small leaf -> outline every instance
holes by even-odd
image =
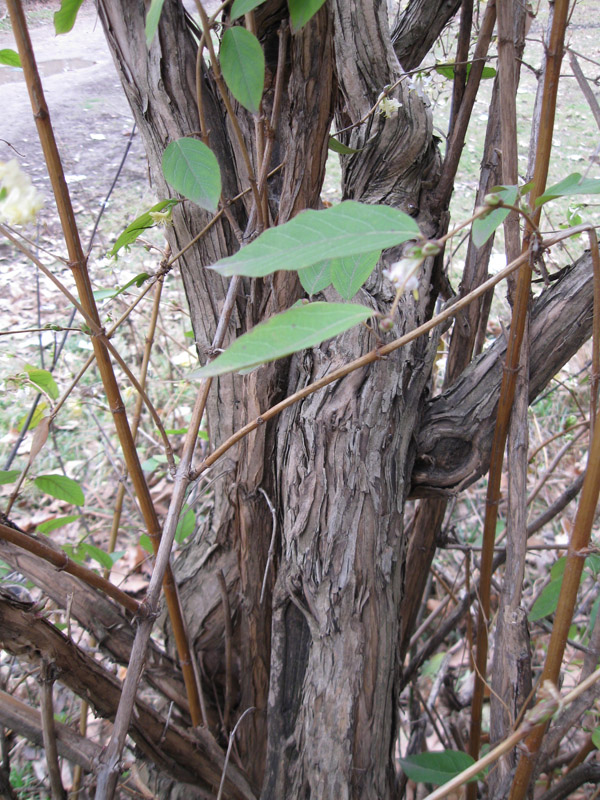
[[[328,148],[333,151],[337,153],[345,155],[354,154],[362,151],[362,149],[354,149],[349,147],[345,145],[337,139],[330,135],[328,143]]]
[[[435,785],[442,785],[474,764],[474,759],[468,754],[461,751],[446,750],[437,752],[428,752],[408,756],[399,759],[402,769],[411,780],[418,783],[429,783]]]
[[[30,365],[26,364],[24,368],[30,380],[51,398],[54,400],[58,398],[59,392],[58,388],[51,373],[46,370],[37,368]]]
[[[562,575],[552,580],[546,585],[533,605],[528,615],[528,621],[533,622],[553,614],[556,610],[562,584]]]
[[[335,288],[344,299],[348,300],[352,299],[365,282],[372,272],[376,265],[381,255],[381,250],[376,252],[353,256],[349,256],[342,259],[334,259],[331,263],[331,271],[332,281]]]
[[[328,259],[368,253],[390,247],[420,236],[419,228],[412,218],[397,209],[383,205],[369,205],[351,201],[345,201],[333,207],[317,211],[311,210],[303,211],[285,224],[269,229],[248,245],[242,248],[235,254],[216,263],[212,268],[227,276],[242,275],[253,277],[262,277],[278,270],[300,270]]]
[[[340,333],[369,318],[373,314],[372,310],[360,305],[318,302],[309,304],[297,305],[257,326],[233,342],[231,346],[214,360],[191,374],[189,378],[201,378],[218,375],[249,368],[290,354],[315,345]]]
[[[50,417],[43,417],[43,418],[38,425],[33,436],[28,462],[31,467],[36,457],[46,443],[49,433],[49,428],[51,420]]]
[[[288,0],[288,6],[292,23],[293,32],[298,32],[316,13],[326,0]]]
[[[564,574],[566,568],[567,562],[567,557],[561,557],[553,564],[550,571],[551,579],[554,580],[561,578]]]
[[[265,0],[235,0],[231,8],[230,18],[232,22],[265,2]]]
[[[151,277],[148,273],[140,273],[128,282],[122,287],[116,287],[113,289],[98,289],[93,291],[94,298],[99,301],[109,298],[113,298],[119,295],[135,284],[138,288],[143,285],[143,283]]]
[[[455,66],[452,64],[437,64],[435,67],[435,71],[439,74],[449,79],[453,80],[455,76]],[[481,79],[487,79],[494,78],[498,72],[492,67],[484,66],[482,72]],[[468,63],[466,70],[466,77],[468,78],[472,67],[472,63]]]
[[[0,49],[0,64],[1,64],[13,67],[21,67],[21,63],[20,58],[17,52],[11,49]]]
[[[9,484],[15,482],[18,478],[20,474],[20,470],[0,470],[0,485]]]
[[[180,544],[190,535],[194,532],[196,524],[195,512],[185,505],[182,509],[175,533],[175,541]]]
[[[298,275],[302,286],[309,295],[313,295],[321,291],[331,284],[331,259],[308,267],[299,271]]]
[[[178,192],[201,207],[215,213],[221,193],[221,179],[219,166],[216,158],[212,151],[202,142],[188,137],[184,137],[169,144],[163,155],[162,168],[165,179]]]
[[[600,727],[596,727],[591,736],[591,740],[595,747],[600,750]]]
[[[153,547],[150,538],[147,534],[141,534],[139,541],[139,545],[147,552],[151,554],[153,553]]]
[[[477,248],[482,247],[495,231],[503,222],[510,212],[510,209],[500,207],[493,210],[486,216],[477,219],[473,222],[472,229],[472,237],[473,243]],[[492,192],[500,197],[507,204],[514,205],[518,195],[518,188],[515,186],[505,186],[503,187],[494,187]]]
[[[257,38],[248,30],[242,27],[237,26],[226,29],[222,39],[219,58],[221,70],[226,83],[233,96],[240,104],[253,113],[258,113],[264,88],[265,72],[265,61],[263,51]]]
[[[36,529],[37,532],[47,534],[68,524],[75,521],[81,517],[77,514],[75,515],[71,515],[55,518],[39,524]]]
[[[151,4],[146,17],[145,33],[147,46],[150,47],[156,33],[165,0],[151,0]]]
[[[48,408],[48,404],[44,402],[40,402],[36,407],[29,424],[29,430],[33,430],[39,423],[43,419],[45,412]],[[20,433],[22,431],[28,416],[26,413],[18,422],[17,429]]]
[[[106,569],[110,570],[113,566],[113,559],[110,554],[91,544],[86,542],[82,542],[79,547],[82,553],[94,560]]]
[[[85,502],[84,494],[79,484],[74,480],[63,475],[51,474],[37,476],[34,481],[35,486],[46,494],[74,505],[83,506]]]
[[[537,198],[535,202],[536,207],[558,197],[585,194],[596,194],[600,193],[600,179],[583,178],[579,173],[573,173],[561,181],[546,189],[544,193]]]
[[[73,28],[79,9],[84,0],[62,0],[60,9],[54,15],[54,23],[55,31],[57,35],[68,33]]]
[[[159,212],[165,209],[174,207],[180,201],[176,199],[163,200],[156,204],[133,221],[119,236],[109,254],[110,257],[115,256],[121,248],[128,246],[134,242],[143,231],[155,225],[155,220],[150,216],[150,212]]]

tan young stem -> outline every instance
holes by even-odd
[[[42,731],[45,755],[51,791],[52,800],[66,800],[67,795],[62,783],[59,761],[54,716],[53,698],[54,670],[53,665],[44,659],[41,664],[40,673],[41,695],[41,709]]]
[[[71,268],[83,309],[96,326],[101,327],[89,276],[69,193],[55,139],[23,11],[20,0],[6,0],[43,152],[56,201]],[[145,522],[148,534],[157,553],[160,536],[160,525],[134,444],[105,340],[94,334],[92,342],[104,389],[134,488]],[[197,725],[200,721],[199,695],[191,662],[189,645],[186,639],[181,608],[173,575],[169,568],[164,580],[164,591],[188,695],[193,723]],[[154,606],[149,613],[156,612]]]
[[[523,244],[523,254],[531,253],[519,272],[515,293],[512,320],[508,337],[507,350],[491,453],[482,544],[483,548],[480,571],[480,583],[477,636],[476,674],[472,704],[469,750],[470,755],[476,759],[479,753],[481,734],[481,718],[488,650],[488,622],[489,618],[493,553],[504,452],[517,380],[521,349],[527,317],[529,302],[532,268],[531,240],[535,232],[527,224]],[[541,115],[540,134],[537,145],[533,183],[529,198],[529,206],[535,209],[535,199],[543,193],[546,184],[551,148],[556,105],[556,98],[568,1],[556,0],[550,45],[547,56]],[[538,224],[541,207],[532,216],[534,225]]]
[[[210,27],[210,22],[200,0],[195,0],[202,24],[204,39],[210,55],[214,78],[231,123],[243,158],[257,211],[258,227],[259,231],[263,230],[264,222],[261,203],[256,180],[245,141],[236,116],[231,105],[227,88],[223,80],[218,59],[212,43]]]

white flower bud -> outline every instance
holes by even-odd
[[[387,96],[383,96],[379,103],[379,110],[381,114],[387,118],[389,118],[395,114],[402,105],[402,103],[396,99]]]
[[[390,280],[397,290],[408,291],[414,291],[418,289],[419,281],[418,282],[417,272],[424,259],[422,255],[406,257],[392,264],[389,270],[384,270],[383,274]]]
[[[29,177],[22,172],[17,161],[14,159],[8,162],[0,162],[0,219],[11,224],[23,224],[34,221],[43,204],[43,197],[33,186]]]

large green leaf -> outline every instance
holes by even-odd
[[[251,11],[258,6],[265,2],[265,0],[235,0],[231,8],[230,16],[231,22],[238,18]]]
[[[331,284],[331,260],[327,260],[303,269],[299,273],[299,278],[302,286],[309,295],[313,295],[321,291]]]
[[[145,29],[147,46],[150,46],[154,38],[158,25],[164,4],[164,0],[151,0],[151,4],[146,17],[146,22]]]
[[[196,524],[196,519],[195,512],[184,503],[176,529],[175,536],[175,541],[180,544],[190,535],[194,532]]]
[[[13,67],[21,67],[21,63],[20,58],[17,52],[11,49],[0,49],[0,64],[1,64]]]
[[[226,30],[222,38],[219,58],[221,70],[226,83],[233,96],[240,104],[253,113],[258,113],[264,88],[265,72],[265,61],[263,51],[257,38],[248,30],[242,27],[236,26]]]
[[[54,22],[56,35],[68,33],[73,28],[79,9],[84,0],[62,0],[60,9],[54,15]]]
[[[555,612],[557,607],[563,579],[561,574],[561,576],[550,581],[544,588],[533,605],[528,615],[528,621],[533,622],[543,618],[549,616]]]
[[[37,524],[36,532],[47,534],[79,519],[80,515],[75,514],[52,519],[38,525]]]
[[[261,278],[278,270],[300,270],[328,259],[339,258],[382,250],[420,236],[419,228],[414,220],[405,213],[385,205],[367,205],[352,201],[346,201],[327,209],[304,211],[283,225],[267,230],[254,241],[230,257],[221,260],[211,267],[226,275],[242,275]]]
[[[375,267],[381,255],[381,251],[379,251],[338,259],[334,259],[331,263],[331,276],[334,287],[345,300],[351,300],[365,282]]]
[[[51,474],[37,476],[34,481],[35,486],[46,494],[61,500],[80,506],[84,505],[85,499],[82,489],[76,481],[63,475]]]
[[[355,154],[362,151],[359,149],[355,149],[347,146],[334,137],[330,135],[328,143],[328,148],[336,153],[344,155]]]
[[[510,212],[510,209],[500,207],[491,211],[487,216],[478,218],[473,222],[472,229],[472,239],[475,246],[480,247],[485,243],[506,218]],[[507,204],[514,205],[518,195],[518,188],[515,186],[503,186],[492,189],[491,193],[496,194]]]
[[[57,399],[59,394],[58,388],[52,375],[49,371],[26,364],[24,368],[29,378],[29,380],[44,392],[52,399]]]
[[[221,180],[220,169],[216,158],[212,151],[202,142],[188,137],[184,137],[169,144],[163,155],[162,168],[165,179],[174,189],[206,210],[216,212],[221,192]]]
[[[143,231],[155,225],[156,221],[152,217],[150,213],[163,212],[174,207],[179,201],[176,199],[169,199],[160,201],[133,221],[119,236],[109,254],[111,257],[116,255],[121,248],[128,246],[134,242]]]
[[[257,326],[250,331],[234,341],[230,347],[213,361],[192,373],[189,378],[200,378],[215,376],[256,366],[313,346],[340,333],[369,318],[373,314],[372,310],[360,305],[319,302],[308,304],[299,304]]]
[[[141,273],[129,281],[122,287],[117,286],[112,288],[101,288],[93,291],[94,298],[99,302],[105,299],[117,297],[119,295],[127,291],[131,286],[136,285],[138,288],[142,286],[145,281],[152,277],[149,273]]]
[[[583,178],[580,173],[573,173],[561,181],[546,189],[546,191],[536,199],[535,203],[536,207],[557,197],[584,194],[596,194],[600,193],[600,179]]]
[[[474,764],[474,759],[468,754],[461,751],[446,750],[437,752],[428,752],[404,757],[399,759],[402,769],[410,779],[418,783],[427,783],[435,785],[442,785]]]
[[[20,470],[0,470],[0,485],[8,484],[12,483],[16,481],[20,474]]]
[[[288,0],[288,6],[294,32],[298,31],[301,28],[312,18],[324,3],[326,0]]]

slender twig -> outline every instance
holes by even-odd
[[[223,714],[223,730],[227,732],[229,725],[229,717],[233,690],[232,655],[232,646],[233,630],[231,614],[231,609],[227,589],[227,585],[222,570],[218,570],[216,575],[219,585],[224,618],[225,646],[225,698]]]
[[[247,171],[248,179],[257,209],[258,229],[263,230],[264,224],[262,206],[255,176],[246,144],[236,115],[233,110],[229,97],[228,91],[222,77],[218,58],[213,47],[210,28],[210,22],[200,0],[195,0],[202,24],[205,42],[210,55],[214,79],[222,99],[239,146],[242,157]]]
[[[53,696],[54,672],[53,666],[45,658],[41,664],[40,674],[41,696],[41,711],[42,729],[44,748],[52,797],[52,800],[66,800],[67,796],[62,783],[59,760],[54,719]]]
[[[240,717],[230,735],[222,773],[221,780],[216,800],[221,800],[222,796],[227,768],[232,748],[237,730],[244,718],[250,713],[255,710],[255,707],[247,708]]]

